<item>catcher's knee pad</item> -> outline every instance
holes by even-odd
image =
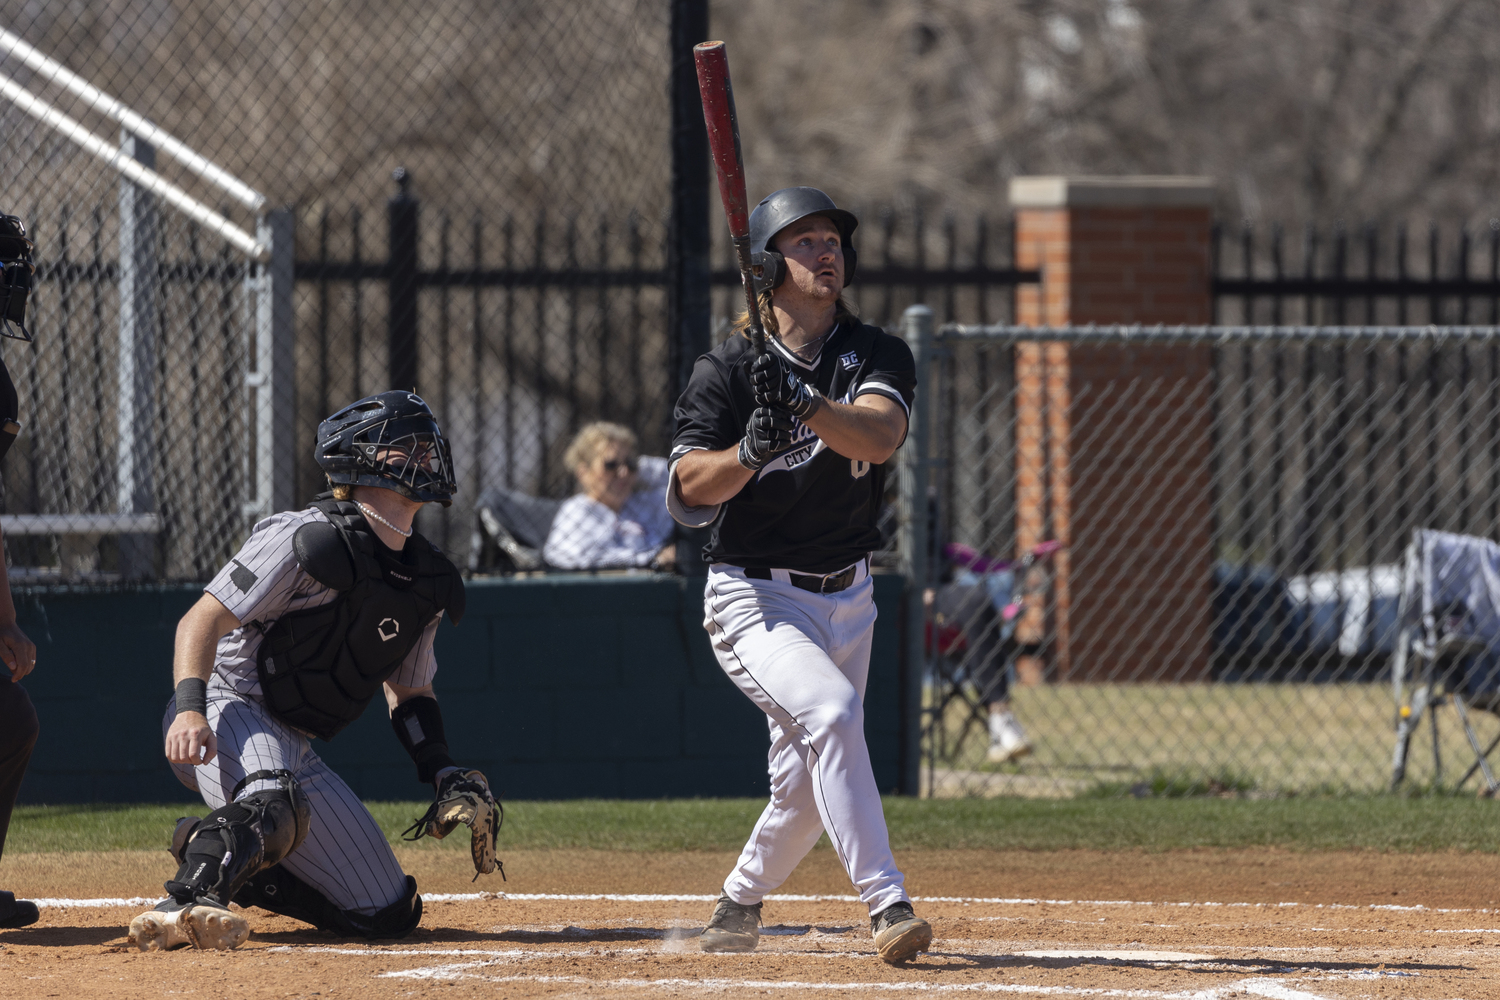
[[[256,792],[210,813],[188,831],[180,854],[181,866],[175,878],[164,885],[169,894],[182,903],[204,898],[226,906],[244,884],[260,870],[280,862],[303,842],[308,831],[310,812],[289,772],[258,772],[245,780],[275,776],[284,786],[276,790]],[[180,825],[175,842],[183,833]]]

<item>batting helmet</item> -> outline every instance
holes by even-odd
[[[23,221],[15,216],[0,214],[0,335],[29,342],[33,338],[25,325],[25,310],[35,271],[33,258],[34,244],[27,238]],[[19,329],[19,335],[11,330],[11,323]]]
[[[778,232],[795,222],[812,215],[821,215],[830,219],[839,230],[845,259],[844,286],[852,282],[858,257],[852,242],[852,234],[858,225],[858,219],[850,212],[837,208],[832,199],[821,190],[810,187],[795,187],[778,190],[761,201],[750,215],[749,230],[752,266],[756,267],[755,290],[756,294],[778,287],[784,280],[787,272],[783,255],[767,247]]]
[[[427,404],[414,393],[394,390],[361,399],[326,418],[318,427],[315,459],[333,484],[361,485],[389,489],[418,502],[438,502],[447,507],[457,489],[449,446]]]

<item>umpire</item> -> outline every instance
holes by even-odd
[[[0,558],[0,658],[6,669],[0,680],[0,855],[3,851],[11,816],[39,731],[38,717],[27,693],[19,682],[35,669],[36,647],[18,626],[4,561]],[[24,323],[26,302],[33,274],[33,244],[26,237],[23,223],[14,216],[0,215],[0,334],[26,340],[31,339]],[[17,394],[5,364],[0,360],[0,460],[19,433]],[[39,913],[35,902],[16,899],[12,892],[0,890],[0,928],[20,928],[38,921]],[[18,338],[12,325],[20,331]]]
[[[757,946],[763,896],[780,886],[825,830],[871,918],[872,935],[882,960],[904,962],[931,945],[932,927],[914,913],[895,863],[864,735],[863,708],[876,612],[867,556],[879,543],[878,519],[885,487],[885,464],[904,439],[916,381],[913,357],[904,342],[857,320],[841,299],[857,263],[850,239],[858,221],[816,188],[776,191],[757,206],[750,219],[752,261],[761,267],[755,290],[768,341],[765,353],[757,357],[744,334],[749,316],[740,318],[738,335],[699,359],[677,407],[667,507],[681,524],[713,527],[703,556],[711,565],[705,589],[705,624],[721,669],[769,718],[771,797],[724,886],[699,945],[706,951],[748,951]]]

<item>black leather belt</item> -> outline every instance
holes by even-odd
[[[847,589],[855,583],[861,563],[856,563],[840,573],[827,575],[812,575],[788,571],[790,583],[797,588],[814,593],[826,595],[838,593]],[[744,568],[743,572],[747,578],[763,580],[773,580],[772,570],[757,568]]]

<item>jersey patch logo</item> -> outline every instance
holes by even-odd
[[[230,574],[230,581],[243,593],[248,593],[258,580],[257,575],[251,571],[236,559],[231,559],[234,567]]]
[[[852,351],[840,356],[839,360],[845,370],[854,370],[859,366],[860,360],[856,352]]]

